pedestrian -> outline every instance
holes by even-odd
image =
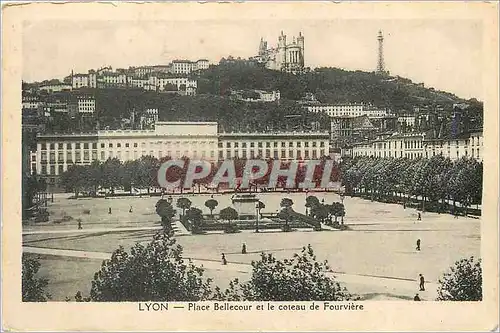
[[[133,209],[132,211],[132,206],[130,206],[129,213],[132,213]]]
[[[247,254],[246,245],[247,244],[243,243],[242,248],[242,254]]]
[[[417,221],[421,221],[421,213],[419,212],[418,214]]]
[[[406,202],[403,202],[403,208],[406,209]]]
[[[112,214],[111,206],[110,208],[109,206],[108,213],[108,214]]]
[[[414,296],[414,301],[421,301],[421,300],[418,293]]]
[[[78,228],[79,230],[83,229],[82,226],[81,220],[78,220]]]
[[[420,239],[417,239],[416,246],[416,250],[419,251],[420,251],[421,247],[420,249],[421,241]]]
[[[222,253],[222,263],[223,265],[227,265],[227,261],[224,253]]]
[[[420,279],[419,277],[420,284],[419,282],[420,291],[425,291],[425,280],[423,275],[421,274],[419,274]]]

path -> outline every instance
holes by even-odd
[[[335,277],[337,281],[348,284],[358,284],[382,287],[389,287],[393,290],[402,290],[406,293],[414,293],[419,282],[411,279],[398,277],[379,276],[360,274],[352,274],[341,272],[330,272],[326,274]],[[28,246],[23,246],[23,252],[36,254],[47,255],[72,257],[79,258],[104,260],[110,259],[111,253],[59,249],[32,247]],[[250,264],[230,262],[226,265],[222,265],[220,261],[212,260],[186,258],[196,265],[207,269],[219,271],[226,271],[244,273],[250,273],[253,268]],[[419,293],[424,293],[427,299],[435,299],[438,284],[431,281],[426,282],[427,291]]]
[[[160,226],[152,226],[148,227],[134,227],[112,228],[97,228],[79,229],[81,230],[75,229],[71,229],[49,230],[31,230],[23,231],[21,235],[45,234],[54,234],[77,233],[88,233],[111,232],[133,231],[150,230],[157,230],[163,228]]]

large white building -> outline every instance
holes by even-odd
[[[329,136],[328,132],[282,132],[278,133],[221,133],[219,136],[219,159],[240,158],[270,158],[286,160],[302,160],[319,159],[329,155]]]
[[[79,114],[93,115],[96,109],[96,102],[94,97],[92,96],[78,96],[77,99],[77,109]]]
[[[306,106],[304,107],[310,112],[321,113],[325,113],[331,117],[356,117],[365,115],[369,117],[383,117],[387,115],[387,111],[383,109],[379,109],[370,105],[365,104],[361,103],[351,103],[349,104],[318,104]]]
[[[318,159],[329,155],[329,134],[324,132],[254,133],[218,133],[218,126],[216,122],[156,122],[154,130],[104,130],[91,133],[63,134],[38,134],[37,150],[31,154],[31,160],[32,172],[47,178],[50,184],[56,184],[57,178],[73,164],[80,165],[89,165],[93,161],[98,160],[103,162],[109,158],[117,158],[123,161],[133,160],[149,155],[160,158],[169,156],[175,158],[188,157],[192,159],[201,159],[214,162],[220,160],[237,157],[244,158],[272,158],[288,160],[301,160]]]
[[[172,61],[171,65],[172,67],[172,72],[175,74],[189,74],[192,72],[200,70],[208,69],[209,67],[209,61],[205,59],[201,59],[196,61],[184,60],[176,60]]]
[[[430,158],[436,155],[441,155],[452,160],[457,160],[463,157],[470,157],[479,161],[483,161],[483,140],[482,131],[478,130],[456,138],[447,138],[443,139],[427,138],[424,133],[417,133],[393,134],[392,136],[380,137],[376,140],[364,142],[356,143],[350,149],[346,150],[345,155],[353,156],[394,157],[400,158],[404,157],[412,159],[421,158]]]

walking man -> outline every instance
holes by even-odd
[[[78,220],[78,228],[79,230],[83,229],[82,226],[81,220]]]
[[[418,214],[417,221],[421,221],[421,213],[419,212]]]
[[[421,240],[419,239],[417,239],[416,246],[416,250],[419,251],[420,251]]]
[[[112,214],[111,206],[110,208],[109,206],[108,213],[108,214]]]
[[[227,261],[225,257],[225,255],[226,254],[222,253],[222,263],[223,265],[227,265]]]
[[[132,213],[133,209],[132,211],[132,206],[130,206],[129,213]]]
[[[421,274],[419,274],[419,276],[420,284],[419,282],[420,291],[425,291],[425,280],[423,275]]]
[[[247,254],[246,245],[247,244],[243,243],[242,248],[242,254]]]

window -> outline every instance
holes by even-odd
[[[50,168],[50,174],[53,175],[55,174],[55,165],[51,165]]]
[[[289,142],[289,147],[293,147],[293,142]]]
[[[81,149],[80,143],[76,143],[75,146],[75,148],[78,149],[76,150]]]
[[[105,144],[103,143],[101,143],[101,148],[105,148]]]
[[[251,148],[254,148],[255,144],[254,146],[254,142],[251,142],[250,145]]]
[[[117,143],[117,148],[121,148],[121,143]]]
[[[223,143],[221,142],[219,142],[218,145],[219,148],[223,148]]]
[[[113,148],[113,143],[109,143],[108,148]]]
[[[226,148],[231,148],[231,143],[229,142],[226,143]]]
[[[234,144],[234,148],[238,148],[239,146],[238,142],[235,142]]]
[[[262,157],[263,152],[262,149],[258,149],[258,157]]]
[[[55,152],[51,151],[50,154],[50,160],[51,162],[55,162]]]
[[[92,143],[92,149],[97,149],[97,143]]]
[[[41,173],[42,175],[46,175],[47,173],[47,167],[44,163],[41,167]]]
[[[69,150],[73,149],[72,148],[72,147],[71,143],[67,143],[66,145],[66,149]]]
[[[266,142],[266,148],[270,148],[270,142]]]
[[[223,159],[223,151],[219,151],[219,159]]]
[[[138,145],[137,143],[134,143],[134,146],[135,148],[139,146]]]
[[[320,156],[325,156],[325,151],[326,150],[322,149],[320,151]]]
[[[262,148],[263,146],[262,142],[258,142],[258,148]]]
[[[246,148],[247,147],[247,143],[245,142],[242,143],[242,148]]]
[[[317,147],[317,142],[313,141],[315,142],[312,142],[312,147]]]
[[[274,142],[273,144],[274,148],[278,147],[278,142]]]
[[[103,160],[105,160],[105,152],[103,151],[101,151],[101,155],[100,159]]]
[[[304,147],[307,147],[305,148],[309,147],[309,142],[304,142]]]
[[[270,149],[266,149],[265,157],[268,158],[270,158],[271,153],[270,155]]]
[[[84,143],[84,149],[89,149],[89,144],[88,143]]]
[[[54,150],[55,148],[55,144],[54,143],[50,143],[50,150]]]
[[[281,146],[282,148],[286,147],[286,143],[285,142],[281,142]]]
[[[59,162],[63,162],[64,160],[64,155],[62,151],[58,152],[58,160]]]
[[[46,145],[47,144],[43,143],[41,145],[41,150],[46,150]]]
[[[301,146],[301,142],[297,142],[297,148],[300,148]]]
[[[63,165],[59,165],[58,168],[58,174],[60,175],[64,172],[63,169]]]
[[[87,161],[89,160],[89,151],[84,151],[84,160]]]
[[[289,158],[292,158],[293,160],[294,156],[294,151],[290,149],[289,152]]]
[[[286,150],[282,149],[281,152],[281,158],[284,158],[282,159],[286,158]]]
[[[308,159],[309,157],[309,151],[307,150],[303,153],[305,154],[305,158]]]

